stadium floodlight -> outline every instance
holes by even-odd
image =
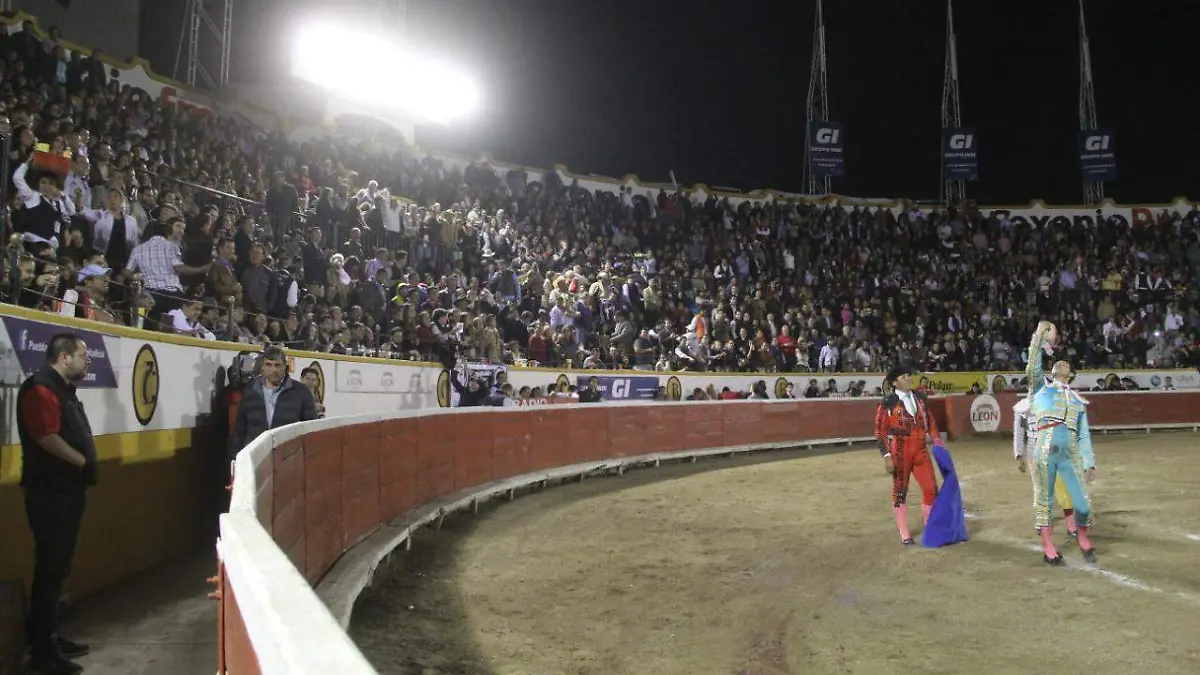
[[[337,24],[309,23],[297,30],[292,61],[292,72],[296,77],[328,89],[331,93],[348,101],[418,116],[435,123],[447,124],[468,114],[478,105],[479,91],[470,78],[451,67],[410,51],[368,29],[356,29]]]

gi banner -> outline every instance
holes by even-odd
[[[653,400],[659,386],[659,378],[652,376],[632,376],[628,377],[616,376],[596,376],[599,381],[598,388],[605,400]],[[577,387],[581,390],[587,387],[592,375],[579,375],[577,379]]]
[[[1082,130],[1078,134],[1079,143],[1080,163],[1084,181],[1099,182],[1115,181],[1117,177],[1117,168],[1115,158],[1115,148],[1114,135],[1111,130]]]
[[[810,122],[808,132],[810,169],[814,175],[840,177],[844,175],[844,149],[841,124],[834,122],[814,120]]]
[[[942,131],[942,145],[944,178],[948,180],[965,181],[977,181],[979,172],[978,163],[978,145],[976,131],[972,128],[963,128],[953,129],[947,128]]]

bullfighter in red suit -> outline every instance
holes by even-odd
[[[877,407],[875,433],[887,473],[893,476],[893,509],[903,545],[915,544],[908,527],[907,510],[907,494],[911,478],[915,477],[922,491],[922,505],[923,521],[927,522],[938,491],[933,462],[928,451],[926,441],[927,437],[935,443],[940,442],[938,430],[925,395],[913,390],[913,371],[899,367],[887,373],[886,382],[894,388]]]

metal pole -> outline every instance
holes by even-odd
[[[0,208],[8,204],[9,179],[12,172],[9,155],[11,148],[11,125],[7,116],[0,116]],[[0,224],[0,231],[6,239],[11,230],[11,224],[7,209],[3,209],[0,216],[3,220]]]
[[[943,92],[942,99],[942,130],[961,127],[961,111],[959,94],[956,40],[956,34],[954,26],[952,0],[947,0],[946,7],[947,26]],[[941,157],[940,189],[939,198],[943,205],[958,204],[965,196],[965,183],[960,180],[948,180],[945,173],[944,151],[939,153]]]
[[[195,86],[196,75],[199,58],[199,36],[201,16],[204,0],[191,0],[189,5],[191,9],[189,21],[187,77],[186,82],[189,86]]]
[[[1096,129],[1098,125],[1090,53],[1090,44],[1087,33],[1084,6],[1084,0],[1079,0],[1079,34],[1080,70],[1079,115],[1080,130]],[[1104,198],[1104,184],[1100,181],[1083,181],[1083,195],[1085,204],[1099,204]]]
[[[827,175],[819,177],[813,173],[811,163],[811,146],[810,131],[813,121],[828,121],[829,116],[827,86],[825,35],[822,0],[816,0],[815,5],[813,48],[807,99],[807,122],[805,130],[805,154],[804,175],[806,189],[810,195],[825,195],[831,193],[831,178]]]
[[[235,338],[236,325],[234,322],[235,296],[229,296],[227,299],[228,304],[227,309],[228,314],[226,336],[226,340],[231,342],[236,341]]]
[[[233,0],[224,0],[224,17],[222,25],[222,35],[221,39],[222,49],[219,80],[219,86],[224,87],[229,83],[230,77],[231,48],[232,38],[233,10]]]
[[[179,69],[185,46],[192,15],[193,13],[192,6],[195,0],[188,0],[185,10],[184,18],[182,23],[177,44],[177,49],[172,72],[172,78],[178,81],[180,78]]]

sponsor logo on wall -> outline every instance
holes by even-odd
[[[324,372],[320,362],[314,360],[306,367],[315,371],[317,375],[317,380],[316,395],[318,403],[324,403],[325,399],[326,385],[326,381]]]
[[[336,361],[335,366],[335,391],[347,393],[397,393],[402,392],[402,382],[396,368],[380,364],[357,363],[345,361]]]
[[[451,406],[451,393],[450,370],[443,369],[439,374],[436,387],[437,399],[439,407],[447,408]]]
[[[982,394],[973,399],[970,409],[970,420],[975,433],[993,433],[999,429],[1001,420],[1001,411],[999,403],[996,398],[988,394]]]
[[[783,398],[786,393],[786,389],[790,381],[784,377],[780,377],[776,380],[774,389],[775,393],[775,398]]]
[[[678,377],[674,376],[671,376],[668,381],[666,387],[666,396],[669,401],[680,401],[682,398],[682,384]]]
[[[135,356],[132,372],[132,400],[135,416],[140,425],[147,426],[152,421],[158,405],[160,385],[160,371],[157,357],[151,345],[144,343]]]
[[[24,377],[28,377],[42,366],[50,340],[59,333],[72,333],[84,341],[91,362],[85,377],[75,385],[80,388],[118,388],[113,365],[101,334],[94,332],[6,316],[3,321]]]
[[[651,376],[635,376],[627,377],[600,375],[594,376],[588,375],[578,375],[577,380],[577,387],[581,390],[587,388],[591,378],[596,377],[598,381],[598,388],[605,400],[652,400],[658,389],[658,378]]]

